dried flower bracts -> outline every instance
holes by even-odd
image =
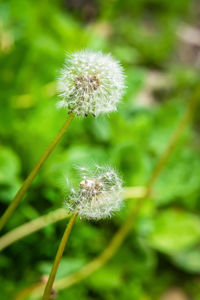
[[[124,88],[124,77],[122,68],[118,62],[109,54],[102,54],[101,52],[85,51],[80,51],[73,54],[67,55],[66,62],[61,72],[61,75],[58,82],[58,90],[62,99],[58,102],[58,107],[65,107],[69,109],[69,113],[73,112],[77,115],[85,115],[92,114],[95,116],[101,113],[108,113],[116,110],[116,104],[120,101]]]
[[[119,210],[121,206],[122,200],[122,184],[121,180],[117,174],[113,169],[106,167],[96,167],[95,171],[91,172],[87,170],[82,171],[82,179],[78,190],[71,189],[71,192],[66,201],[66,205],[69,210],[75,213],[79,213],[79,216],[84,217],[88,219],[99,219],[103,218],[110,217],[113,212]]]

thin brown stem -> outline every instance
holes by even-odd
[[[4,226],[15,210],[19,204],[21,200],[30,186],[40,169],[43,165],[60,140],[64,134],[66,132],[74,117],[74,114],[71,114],[66,121],[54,139],[46,150],[36,164],[28,176],[25,180],[21,187],[12,201],[0,219],[0,231],[2,230]]]
[[[58,268],[67,242],[71,231],[74,223],[77,216],[77,214],[74,214],[68,223],[62,238],[58,249],[57,252],[51,272],[49,276],[48,281],[45,288],[42,300],[49,300],[51,295],[53,285]]]

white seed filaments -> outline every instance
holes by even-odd
[[[118,211],[120,209],[122,202],[122,184],[121,180],[114,170],[110,168],[104,167],[97,167],[94,173],[92,173],[86,170],[84,172],[82,175],[82,179],[78,190],[71,189],[71,192],[66,201],[66,205],[69,210],[75,213],[79,213],[79,216],[84,217],[88,219],[100,219],[110,217],[114,211]]]
[[[58,107],[65,107],[69,109],[69,112],[73,112],[77,115],[85,115],[92,114],[95,116],[101,113],[108,113],[116,110],[116,106],[122,96],[124,88],[124,77],[122,68],[119,63],[119,62],[112,58],[111,54],[102,54],[101,52],[85,51],[80,51],[70,55],[67,55],[66,62],[58,82],[58,90],[62,100],[59,100]]]

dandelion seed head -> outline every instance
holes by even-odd
[[[79,216],[89,219],[97,219],[95,220],[106,218],[111,216],[114,211],[118,211],[121,207],[122,201],[122,181],[114,170],[110,168],[106,167],[98,167],[92,172],[85,169],[81,174],[81,180],[78,189],[72,189],[66,201],[66,207],[71,211],[79,214]]]
[[[58,103],[58,107],[64,107],[69,109],[69,112],[73,112],[77,115],[86,115],[90,114],[97,115],[114,111],[117,109],[116,106],[123,94],[124,86],[124,77],[123,70],[118,61],[113,58],[110,54],[103,54],[102,52],[84,51],[80,51],[72,54],[67,55],[65,64],[62,70],[58,83],[58,91],[61,99]]]

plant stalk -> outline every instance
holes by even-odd
[[[61,209],[57,209],[44,215],[30,221],[22,225],[15,228],[9,232],[8,232],[0,238],[0,251],[1,251],[10,245],[23,238],[33,233],[38,231],[43,228],[46,227],[51,224],[60,221],[69,217],[70,215],[66,213],[66,209],[62,208]]]
[[[28,176],[25,180],[21,187],[12,201],[0,219],[0,231],[2,230],[4,226],[15,210],[23,197],[33,181],[40,169],[43,165],[47,159],[67,130],[73,119],[75,115],[74,114],[70,114],[68,118],[54,139],[46,150],[36,164]]]
[[[65,248],[67,242],[71,231],[74,223],[77,216],[77,214],[73,214],[71,218],[67,225],[64,233],[62,238],[58,249],[57,252],[51,272],[49,276],[48,281],[45,288],[42,300],[49,300],[51,295],[53,285],[58,268],[60,262]]]

